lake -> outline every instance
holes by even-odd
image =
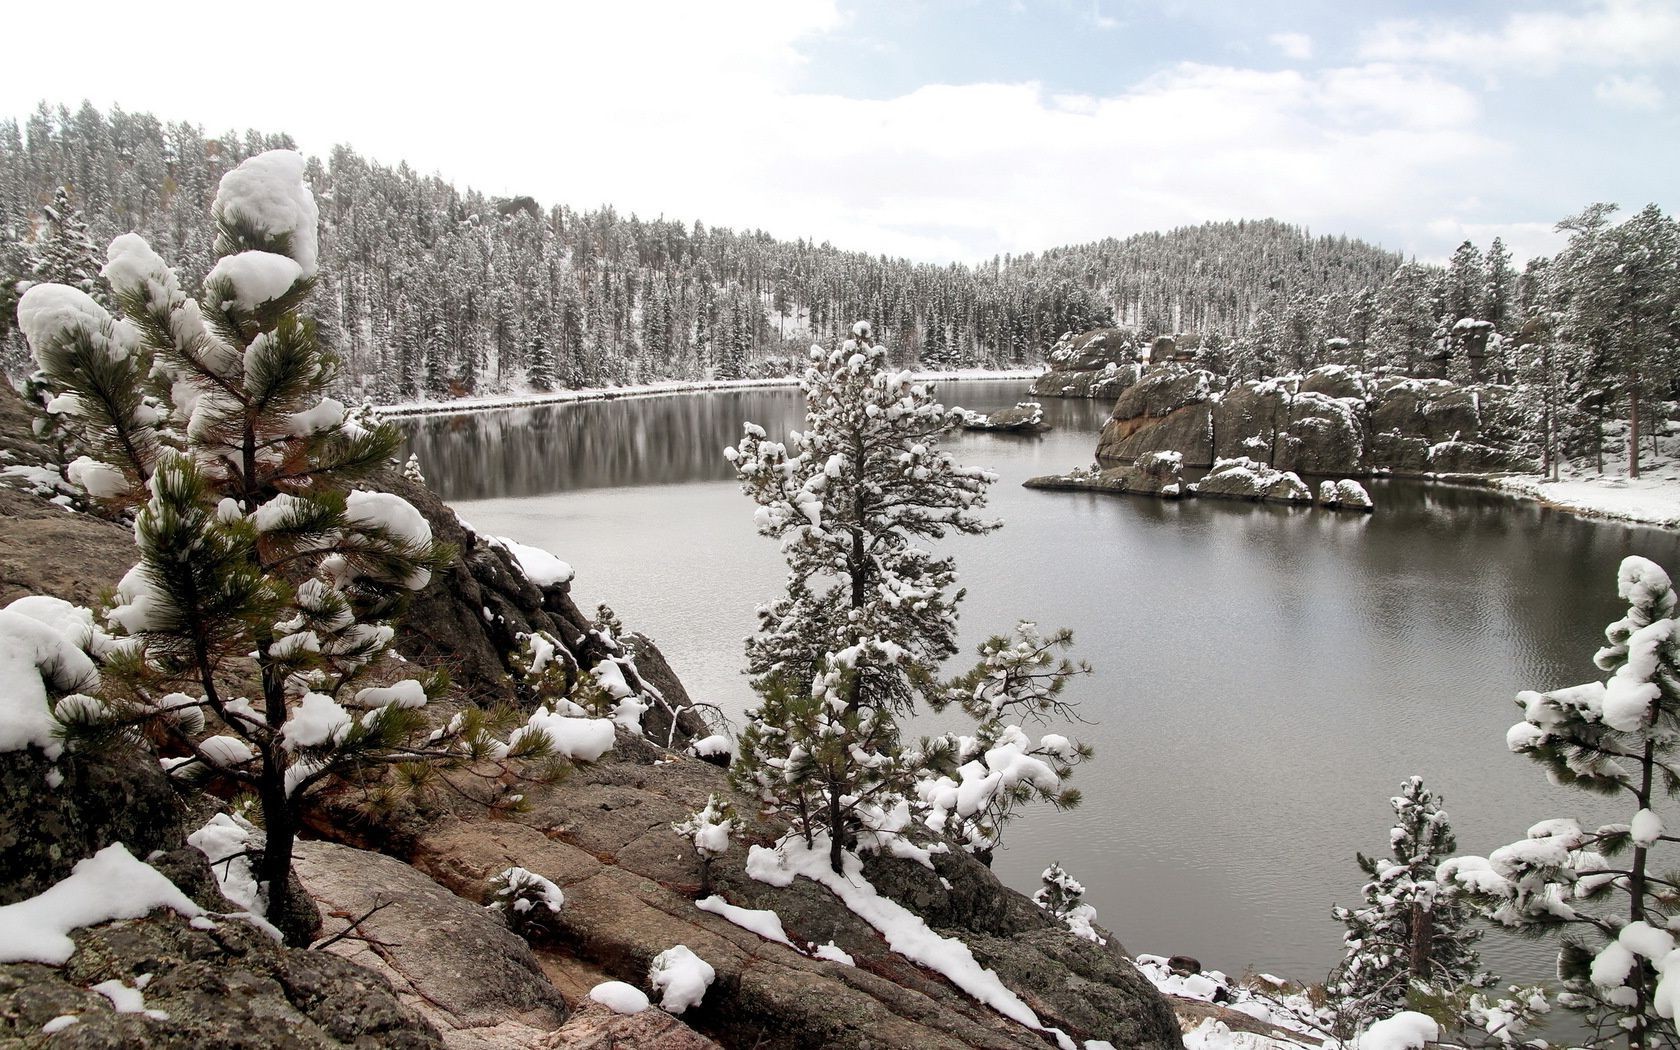
[[[1022,618],[1075,631],[1076,651],[1096,672],[1069,687],[1089,725],[1073,734],[1096,746],[1096,759],[1076,772],[1086,803],[1074,812],[1032,811],[1008,829],[994,866],[1011,885],[1030,892],[1051,860],[1083,882],[1100,918],[1133,952],[1185,953],[1234,974],[1248,967],[1315,981],[1340,957],[1340,930],[1329,907],[1360,900],[1354,852],[1387,853],[1388,797],[1414,772],[1444,795],[1464,852],[1487,852],[1543,818],[1628,819],[1599,801],[1549,787],[1539,766],[1504,749],[1517,691],[1589,681],[1604,625],[1620,617],[1615,568],[1631,552],[1680,567],[1680,534],[1587,520],[1480,490],[1405,481],[1373,481],[1374,516],[1207,500],[1172,503],[1143,498],[1023,490],[1022,479],[1090,463],[1107,402],[1046,401],[1054,432],[1035,438],[960,433],[949,441],[961,460],[999,473],[987,511],[1006,522],[996,533],[950,541],[968,597],[962,608],[964,652]],[[754,533],[751,502],[739,492],[721,452],[751,419],[779,436],[800,422],[800,396],[791,388],[626,399],[402,421],[429,481],[476,529],[548,548],[574,565],[579,606],[609,602],[627,626],[654,637],[692,694],[737,716],[750,702],[740,641],[755,628],[754,607],[776,596],[784,574],[776,543]],[[1483,957],[1509,979],[1549,977],[1551,948],[1490,935]],[[1024,398],[1025,382],[939,383],[945,404],[992,411]]]

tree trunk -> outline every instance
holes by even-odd
[[[830,823],[830,869],[836,874],[843,874],[844,840],[843,815],[841,801],[842,784],[830,784],[828,791],[828,803]]]
[[[1630,428],[1628,442],[1629,458],[1628,475],[1631,480],[1639,478],[1640,438],[1640,400],[1636,385],[1630,392]]]
[[[1411,932],[1408,968],[1411,979],[1427,984],[1430,979],[1433,933],[1433,911],[1414,901],[1411,912]]]

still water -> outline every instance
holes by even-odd
[[[1098,756],[1075,775],[1086,803],[1074,812],[1032,812],[1009,829],[994,866],[1010,884],[1030,892],[1051,860],[1084,882],[1100,917],[1134,951],[1189,954],[1232,973],[1248,968],[1317,979],[1341,954],[1331,903],[1356,903],[1360,880],[1353,853],[1387,851],[1388,797],[1414,772],[1444,794],[1464,852],[1487,852],[1542,818],[1628,819],[1547,786],[1538,767],[1504,749],[1516,691],[1586,682],[1603,625],[1619,617],[1614,570],[1632,552],[1680,569],[1680,535],[1583,519],[1476,490],[1395,481],[1373,483],[1374,516],[1212,501],[1183,502],[1023,490],[1022,479],[1089,463],[1107,404],[1051,400],[1045,408],[1056,430],[1040,439],[963,433],[950,441],[962,460],[999,473],[988,511],[1006,522],[1000,532],[951,542],[968,596],[961,610],[965,651],[1023,618],[1074,629],[1076,652],[1096,669],[1069,689],[1092,725],[1077,728]],[[799,424],[798,392],[782,389],[643,398],[416,420],[406,424],[428,480],[476,529],[548,548],[575,565],[578,604],[610,603],[628,626],[655,637],[692,694],[737,715],[752,699],[742,674],[741,640],[754,628],[754,607],[776,595],[784,572],[774,541],[759,537],[721,451],[750,419],[779,434]],[[1483,945],[1484,958],[1509,979],[1545,977],[1549,950],[1495,936]],[[1021,399],[1025,383],[942,383],[944,402],[989,411]]]

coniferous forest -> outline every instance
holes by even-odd
[[[840,336],[860,317],[872,318],[901,359],[943,369],[1036,363],[1061,334],[1117,322],[1135,325],[1147,336],[1185,330],[1240,337],[1258,320],[1297,340],[1365,331],[1379,313],[1414,309],[1440,276],[1356,239],[1321,236],[1272,220],[1218,223],[998,258],[974,265],[917,263],[835,246],[706,226],[700,221],[620,215],[610,207],[589,211],[523,197],[496,200],[433,175],[375,164],[344,145],[309,163],[308,177],[321,203],[322,279],[314,295],[322,340],[344,360],[347,392],[386,401],[645,382],[790,374],[811,342]],[[196,125],[84,104],[75,111],[43,105],[26,122],[0,121],[0,273],[6,284],[53,280],[84,286],[99,295],[103,245],[120,232],[139,231],[189,273],[203,272],[212,257],[205,222],[219,178],[248,155],[294,144],[288,135],[253,132],[212,136]],[[9,365],[22,366],[22,347],[11,337]],[[1433,330],[1436,318],[1420,316],[1413,326]]]

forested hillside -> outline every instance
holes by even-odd
[[[1188,330],[1237,337],[1266,315],[1301,340],[1343,335],[1376,317],[1401,258],[1347,237],[1319,237],[1277,221],[1218,223],[964,265],[934,265],[662,218],[651,220],[524,198],[494,199],[406,167],[386,168],[339,146],[327,158],[311,158],[308,175],[320,201],[322,272],[314,307],[326,340],[346,362],[344,385],[384,400],[677,379],[723,378],[783,372],[813,339],[833,338],[860,317],[873,319],[896,355],[937,368],[1036,362],[1061,334],[1115,321],[1138,325],[1145,335]],[[206,135],[200,127],[85,104],[75,112],[41,106],[29,120],[0,122],[0,275],[7,283],[60,279],[99,291],[103,246],[116,234],[137,229],[187,274],[203,273],[212,255],[205,218],[221,175],[256,151],[293,144],[284,134]],[[1418,307],[1409,278],[1389,312]],[[1408,324],[1433,331],[1434,315]]]

